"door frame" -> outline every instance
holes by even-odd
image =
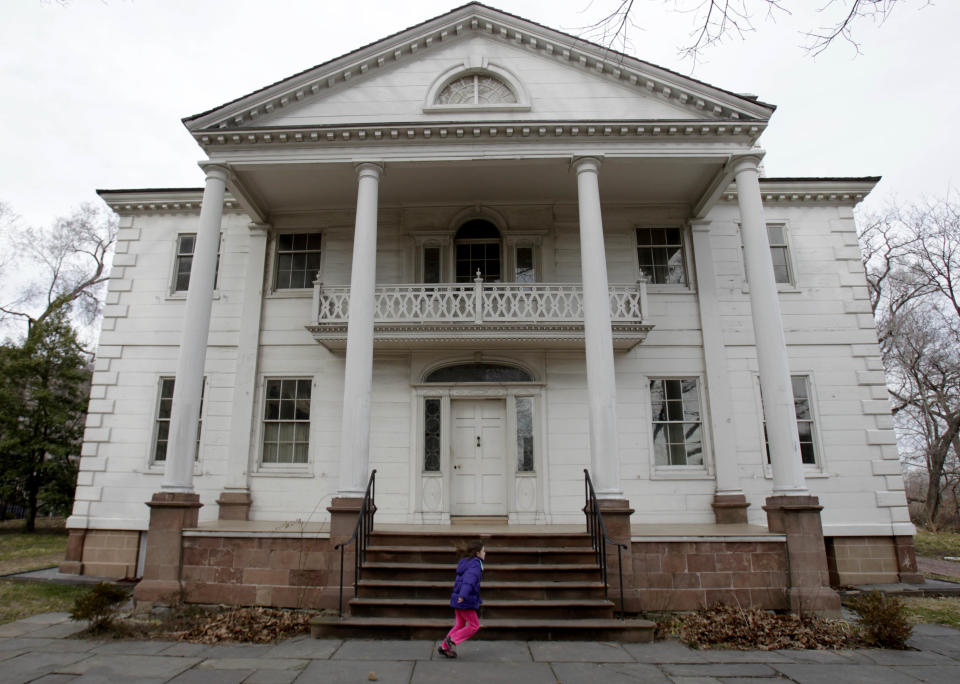
[[[451,496],[452,492],[452,401],[456,399],[504,399],[506,412],[505,491],[508,520],[513,523],[548,523],[546,484],[548,480],[546,452],[546,413],[544,383],[536,382],[512,383],[418,383],[413,386],[411,414],[413,418],[411,439],[415,452],[411,461],[409,522],[436,523],[449,523],[452,506]],[[516,397],[531,397],[534,401],[534,472],[518,473]],[[441,404],[440,471],[424,472],[424,398],[440,398]]]

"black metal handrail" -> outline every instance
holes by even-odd
[[[585,496],[586,500],[584,510],[586,517],[587,530],[591,537],[591,542],[595,555],[596,560],[601,569],[604,588],[604,598],[608,599],[608,571],[606,555],[606,543],[614,544],[617,548],[620,602],[620,620],[625,618],[622,561],[622,549],[628,549],[627,545],[618,542],[609,537],[606,531],[602,515],[588,470],[584,468],[585,482]]]
[[[375,502],[375,482],[376,468],[371,472],[353,533],[350,539],[334,546],[334,550],[340,550],[340,584],[338,598],[338,616],[342,618],[343,576],[344,554],[344,548],[352,543],[357,541],[354,566],[354,596],[357,597],[358,585],[361,575],[361,571],[369,541],[369,537],[373,530],[374,515],[376,511]]]

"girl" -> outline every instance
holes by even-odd
[[[473,540],[457,548],[463,556],[458,564],[456,578],[450,602],[451,607],[455,610],[455,624],[437,649],[440,654],[449,658],[457,658],[456,645],[472,637],[480,627],[476,610],[482,602],[480,595],[480,586],[485,555],[485,549],[481,540]]]

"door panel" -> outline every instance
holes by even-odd
[[[452,435],[453,458],[452,511],[453,515],[501,515],[506,513],[505,462],[506,442],[505,402],[501,399],[454,400],[451,404],[453,426]]]

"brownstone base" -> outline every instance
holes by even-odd
[[[249,520],[249,513],[252,501],[249,491],[243,490],[223,491],[217,501],[219,509],[218,520],[241,521]]]
[[[749,505],[744,494],[715,494],[712,504],[715,516],[715,520],[717,524],[745,524],[748,522],[747,509]]]
[[[202,505],[198,495],[192,493],[172,492],[157,492],[147,504],[150,508],[150,520],[147,535],[145,564],[143,578],[134,591],[134,599],[139,602],[175,602],[183,599],[183,587],[181,575],[182,555],[182,529],[197,526],[199,509]]]
[[[817,496],[772,496],[767,499],[764,508],[768,516],[768,529],[772,532],[779,532],[786,535],[791,609],[798,612],[832,616],[838,616],[840,612],[840,600],[838,594],[830,588],[827,559],[820,515],[821,507]]]
[[[924,583],[924,579],[923,575],[919,573],[916,560],[914,544],[914,537],[905,535],[898,535],[893,537],[896,550],[898,565],[899,579],[901,583],[920,584]]]
[[[84,542],[87,530],[85,529],[70,529],[68,535],[67,546],[64,560],[59,564],[59,570],[61,573],[81,575],[83,571],[83,567],[82,563]]]

